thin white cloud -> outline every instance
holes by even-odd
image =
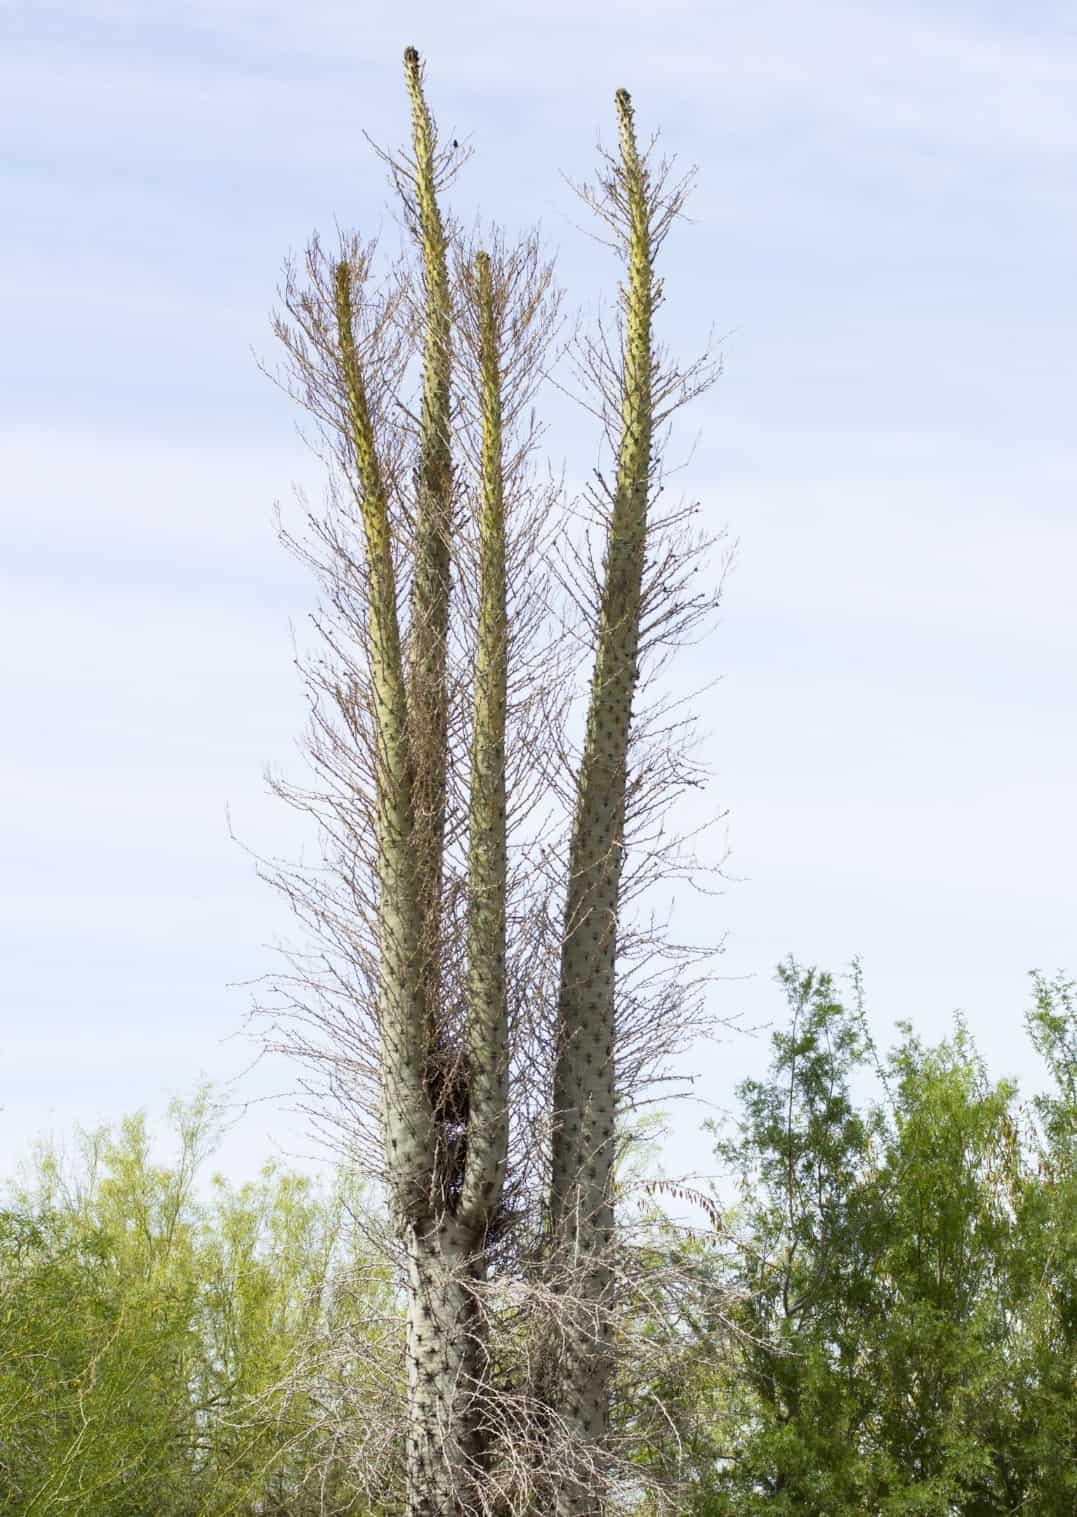
[[[446,129],[475,130],[478,151],[459,196],[568,229],[575,211],[555,172],[587,164],[614,85],[634,88],[643,122],[664,122],[669,144],[704,166],[697,227],[669,245],[670,331],[694,349],[700,318],[738,328],[725,379],[679,435],[704,427],[704,446],[674,488],[703,489],[708,521],[741,540],[718,635],[682,671],[725,674],[706,711],[717,804],[729,804],[732,884],[710,918],[731,929],[723,973],[753,974],[752,1015],[781,1014],[769,967],[790,949],[836,968],[861,949],[881,1014],[941,1017],[964,1001],[987,1045],[1020,1019],[1025,969],[1062,960],[1072,922],[1072,675],[1077,649],[1072,603],[1074,453],[1069,435],[1077,48],[1066,20],[1002,22],[898,4],[622,5],[543,4],[358,10],[350,3],[68,3],[18,17],[24,40],[0,59],[0,84],[15,127],[13,230],[0,259],[17,347],[0,459],[5,494],[0,666],[13,733],[5,753],[5,1055],[15,1054],[29,1095],[3,1112],[6,1154],[39,1126],[46,1089],[61,1128],[174,1091],[217,1062],[247,1000],[224,985],[268,967],[262,944],[287,922],[226,833],[224,803],[251,846],[288,853],[302,833],[262,792],[264,762],[291,767],[304,714],[287,631],[312,605],[313,586],[273,543],[270,505],[298,477],[318,499],[320,469],[293,437],[294,415],[252,367],[248,344],[272,357],[264,314],[282,255],[316,220],[383,221],[384,184],[359,130],[395,142],[406,128],[398,54],[411,41],[429,56],[431,91]],[[594,269],[566,229],[566,267],[587,286]],[[102,1050],[127,1030],[126,1066],[116,1079]],[[569,466],[581,475],[592,460],[584,437]],[[737,982],[715,997],[722,1011],[741,1001]],[[727,1098],[725,1058],[708,1085]]]
[[[339,82],[348,62],[376,67],[391,90],[396,60],[405,41],[419,45],[441,85],[504,97],[573,96],[576,119],[596,120],[593,91],[607,89],[611,79],[696,100],[718,132],[735,125],[787,122],[795,115],[843,131],[858,128],[876,140],[889,134],[930,144],[935,151],[1065,153],[1077,142],[1077,122],[1071,107],[1077,81],[1077,39],[1069,32],[977,16],[951,17],[905,5],[794,4],[787,0],[761,0],[749,8],[729,1],[703,9],[693,0],[673,0],[660,10],[642,0],[630,0],[613,15],[604,7],[583,8],[568,1],[508,6],[489,0],[462,9],[426,3],[391,12],[376,8],[359,18],[352,4],[318,0],[300,7],[277,0],[156,6],[151,19],[138,1],[78,7],[80,28],[96,22],[116,26],[117,52],[128,38],[137,58],[124,76],[149,106],[154,92],[137,51],[174,26],[188,41],[173,59],[163,50],[153,75],[162,108],[171,109],[182,97],[210,118],[220,109],[243,131],[242,107],[281,82],[258,71],[262,60],[290,58],[299,72],[323,58]],[[299,108],[287,127],[305,131],[304,111],[334,94],[308,79],[295,85]],[[207,73],[195,63],[199,44],[212,56],[227,41],[238,49]],[[103,78],[99,99],[112,95],[119,77]],[[178,80],[186,61],[187,83]]]

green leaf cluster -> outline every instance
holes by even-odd
[[[740,1201],[711,1244],[709,1299],[722,1309],[729,1331],[721,1345],[705,1333],[696,1335],[689,1410],[682,1397],[677,1417],[692,1435],[657,1449],[654,1458],[689,1467],[689,1507],[703,1517],[927,1517],[1070,1517],[1077,1508],[1077,1198],[1073,1163],[1077,1124],[1077,1009],[1071,984],[1038,978],[1026,1027],[1053,1077],[1053,1091],[1024,1106],[1012,1081],[991,1082],[964,1023],[932,1047],[899,1022],[899,1042],[881,1060],[867,1031],[857,971],[850,1005],[839,996],[830,977],[789,962],[779,970],[790,1008],[787,1025],[775,1034],[769,1074],[741,1085],[734,1129],[715,1130],[716,1153],[738,1184]]]
[[[354,1262],[341,1234],[344,1215],[362,1199],[343,1186],[327,1197],[308,1180],[267,1164],[257,1181],[236,1187],[215,1176],[204,1186],[196,1183],[217,1135],[217,1113],[206,1091],[171,1112],[178,1153],[170,1165],[154,1163],[144,1118],[129,1117],[118,1130],[79,1134],[76,1153],[64,1159],[53,1147],[39,1151],[30,1174],[0,1210],[0,1510],[15,1517],[49,1513],[85,1517],[221,1517],[251,1513],[296,1517],[360,1510],[321,1407],[309,1389],[297,1391],[293,1370],[308,1357],[330,1315],[361,1315],[362,1305],[340,1288]],[[366,1291],[389,1301],[384,1273],[365,1271]]]
[[[715,1213],[711,1235],[684,1235],[652,1207],[650,1239],[639,1251],[633,1330],[638,1348],[624,1365],[616,1435],[631,1440],[641,1465],[673,1485],[690,1517],[1066,1517],[1077,1508],[1077,997],[1069,981],[1037,978],[1025,1027],[1051,1078],[1046,1092],[1023,1104],[1013,1081],[990,1081],[965,1024],[930,1046],[905,1022],[885,1059],[871,1042],[859,989],[844,1000],[829,976],[788,963],[779,972],[789,1006],[765,1077],[742,1083],[736,1120],[714,1134],[717,1154],[736,1183],[739,1199]],[[218,1115],[207,1092],[171,1111],[177,1151],[171,1164],[155,1163],[143,1118],[80,1137],[73,1158],[45,1148],[0,1212],[0,1510],[15,1517],[51,1513],[99,1517],[298,1517],[375,1510],[354,1466],[359,1407],[403,1379],[401,1306],[389,1265],[355,1247],[365,1197],[345,1177],[330,1194],[272,1164],[246,1186],[199,1179],[217,1136]],[[400,1509],[401,1451],[387,1455],[381,1514]]]

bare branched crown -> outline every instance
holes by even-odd
[[[616,92],[618,152],[586,197],[614,232],[624,265],[617,330],[557,350],[559,296],[535,235],[513,244],[495,230],[468,238],[441,203],[462,155],[440,149],[417,50],[403,53],[411,132],[407,151],[386,155],[411,242],[381,277],[373,246],[351,236],[329,260],[314,241],[301,276],[290,269],[277,330],[287,353],[289,386],[314,418],[332,472],[326,508],[295,548],[319,575],[321,651],[305,663],[315,785],[276,787],[321,826],[323,863],[274,875],[318,941],[280,984],[299,1032],[289,1045],[312,1069],[315,1119],[335,1127],[352,1163],[383,1185],[389,1210],[383,1240],[405,1290],[403,1466],[409,1517],[522,1516],[542,1504],[567,1517],[609,1509],[629,1475],[631,1438],[619,1446],[615,1342],[625,1339],[633,1253],[614,1213],[624,1112],[697,1014],[687,955],[637,927],[626,906],[674,857],[664,818],[672,797],[693,779],[678,724],[640,701],[649,664],[712,609],[717,595],[686,588],[701,544],[685,534],[688,507],[659,514],[659,428],[671,409],[714,378],[705,362],[677,372],[655,350],[656,255],[684,194],[638,145],[630,95]],[[577,501],[535,467],[534,399],[548,372],[563,360],[584,376],[613,454],[610,482]]]

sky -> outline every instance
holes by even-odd
[[[992,1072],[1038,1088],[1042,1072],[1021,1031],[1032,968],[1076,974],[1077,726],[1075,343],[1077,19],[1068,4],[730,2],[350,5],[328,0],[37,3],[0,7],[3,162],[0,680],[3,690],[0,1053],[0,1175],[12,1172],[35,1140],[145,1109],[153,1123],[205,1074],[227,1089],[235,1117],[216,1163],[240,1180],[273,1154],[310,1169],[319,1157],[294,1104],[295,1070],[264,1060],[243,1033],[253,980],[274,966],[273,944],[297,937],[284,908],[257,878],[250,850],[287,856],[309,841],[265,789],[265,765],[299,776],[304,707],[291,641],[314,605],[316,587],[276,543],[272,510],[300,485],[319,498],[320,470],[297,436],[295,410],[261,373],[283,259],[338,223],[397,242],[386,182],[366,137],[395,146],[408,132],[400,53],[411,43],[426,56],[428,97],[442,128],[474,153],[451,194],[454,211],[519,229],[537,223],[572,301],[588,317],[611,298],[617,272],[568,185],[592,174],[597,140],[613,141],[612,92],[631,89],[641,130],[699,173],[689,217],[665,244],[662,338],[688,358],[715,332],[724,374],[675,431],[676,483],[736,549],[715,634],[678,671],[683,680],[721,678],[703,712],[726,882],[705,913],[684,902],[685,921],[726,935],[711,1008],[751,1026],[784,1019],[773,967],[789,954],[840,973],[859,955],[873,1029],[885,1047],[898,1017],[938,1039],[961,1008]],[[710,1167],[702,1118],[732,1105],[735,1082],[766,1067],[768,1033],[733,1032],[684,1058],[700,1103],[675,1117],[664,1165],[671,1174]],[[587,479],[598,445],[579,412],[551,398],[549,456],[571,481]]]

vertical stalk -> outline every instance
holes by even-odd
[[[436,193],[435,157],[436,130],[424,97],[420,57],[413,47],[404,54],[405,77],[411,105],[416,204],[424,283],[423,368],[408,679],[409,720],[414,770],[414,841],[420,913],[423,926],[422,974],[426,1007],[433,1036],[440,991],[441,912],[446,795],[447,693],[447,643],[450,591],[450,546],[453,486],[450,436],[451,372],[451,308],[445,234]]]
[[[482,420],[481,493],[479,512],[480,573],[470,794],[468,886],[468,1003],[469,1111],[467,1159],[458,1215],[478,1229],[495,1213],[500,1197],[507,1159],[508,1023],[506,984],[506,802],[505,747],[508,645],[499,322],[495,307],[491,261],[487,252],[478,252],[476,263]]]
[[[608,1435],[610,1359],[601,1309],[610,1282],[600,1260],[613,1228],[615,967],[630,724],[636,686],[642,582],[651,469],[654,358],[652,341],[653,287],[649,185],[646,167],[638,155],[630,96],[622,89],[616,97],[621,152],[620,175],[629,225],[620,436],[614,497],[608,528],[598,636],[571,839],[560,979],[555,1077],[551,1217],[554,1246],[561,1260],[583,1261],[573,1289],[581,1305],[565,1346],[558,1411],[579,1440],[598,1448]],[[567,1480],[558,1499],[558,1512],[579,1512],[583,1499]]]
[[[428,1202],[433,1134],[431,1109],[423,1078],[425,1056],[418,971],[421,927],[412,836],[412,769],[387,503],[363,375],[355,343],[350,266],[342,261],[335,271],[335,308],[339,357],[347,397],[350,438],[359,481],[369,583],[369,649],[373,695],[376,756],[376,812],[380,940],[379,1013],[382,1041],[383,1081],[382,1121],[393,1211],[400,1219],[423,1209]]]
[[[468,1364],[474,1353],[469,1323],[474,1303],[466,1285],[471,1242],[456,1222],[439,1216],[434,1193],[434,1118],[425,1078],[429,1048],[420,965],[422,930],[414,843],[413,779],[386,497],[354,334],[349,267],[344,262],[337,267],[335,287],[339,350],[348,403],[351,439],[359,477],[369,583],[369,628],[376,752],[379,908],[381,940],[379,995],[383,1082],[383,1130],[393,1220],[407,1247],[409,1267],[406,1343],[408,1399],[407,1496],[409,1517],[445,1517],[458,1511],[457,1484],[468,1447]]]
[[[471,1284],[475,1240],[451,1215],[442,1215],[439,1221],[412,1230],[408,1237],[408,1288],[406,1334],[407,1396],[406,1517],[460,1517],[467,1505],[463,1496],[481,1466],[474,1418],[476,1365],[481,1359]]]

